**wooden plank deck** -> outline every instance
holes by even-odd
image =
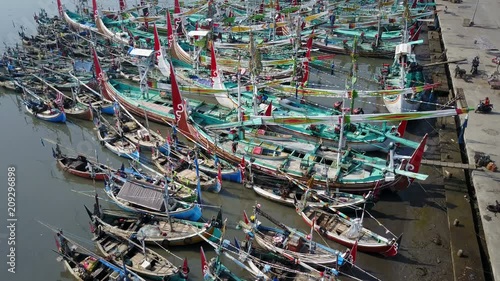
[[[425,165],[429,165],[433,166],[442,167],[456,168],[463,169],[468,169],[470,170],[481,169],[478,167],[474,164],[457,163],[453,162],[446,162],[434,160],[422,160],[421,163]]]

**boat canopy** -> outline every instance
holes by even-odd
[[[154,52],[153,50],[145,49],[132,48],[129,52],[128,51],[129,55],[134,56],[149,57]]]
[[[125,182],[118,193],[117,198],[152,210],[161,211],[164,203],[163,192],[156,190],[144,187],[130,182]]]
[[[211,31],[205,30],[196,30],[192,31],[189,31],[188,34],[189,37],[200,36],[204,37],[208,35],[207,34]]]

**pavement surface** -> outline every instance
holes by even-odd
[[[456,92],[463,88],[466,104],[473,107],[486,97],[490,98],[492,104],[500,106],[500,90],[491,89],[485,77],[494,73],[497,68],[491,61],[495,56],[500,55],[500,4],[497,0],[466,0],[461,3],[452,3],[447,1],[437,0],[438,10],[446,11],[438,13],[444,46],[447,51],[447,59],[451,61],[457,59],[468,59],[467,63],[458,65],[469,73],[465,79],[455,78],[453,74],[456,64],[448,64],[452,79],[453,87]],[[492,273],[492,280],[500,280],[500,216],[487,210],[487,205],[494,204],[496,200],[500,201],[500,174],[487,171],[472,171],[472,181],[476,195],[480,218],[484,232]],[[490,155],[492,160],[500,165],[500,113],[494,109],[491,114],[470,113],[467,127],[465,131],[464,137],[469,163],[474,163],[474,156],[478,151]],[[472,59],[476,56],[480,57],[479,75],[472,77],[470,73]],[[464,26],[464,21],[471,20],[477,3],[477,9],[473,22],[474,26]]]

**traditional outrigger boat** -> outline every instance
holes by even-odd
[[[121,134],[120,134],[113,128],[109,125],[107,125],[103,122],[98,121],[94,120],[94,122],[97,128],[97,135],[99,142],[112,152],[117,155],[129,159],[140,159],[139,152],[136,145],[126,138]]]
[[[388,257],[392,257],[397,255],[399,246],[402,237],[387,238],[367,229],[362,226],[362,219],[352,219],[339,211],[326,208],[319,208],[312,206],[305,206],[303,202],[297,202],[296,207],[297,212],[309,226],[313,227],[319,233],[327,238],[347,247],[352,247],[356,244],[358,250],[365,252],[378,253]]]
[[[146,214],[138,215],[134,215],[127,212],[111,210],[99,210],[94,207],[94,214],[85,206],[86,211],[90,218],[94,227],[102,227],[105,231],[124,238],[135,236],[142,240],[147,244],[154,246],[162,245],[164,247],[193,245],[202,242],[204,237],[211,240],[220,238],[220,228],[222,225],[222,217],[218,214],[217,219],[208,223],[187,221],[188,220],[168,219],[162,219]]]
[[[23,85],[15,81],[16,86],[23,90],[23,102],[28,113],[42,120],[50,122],[59,123],[66,123],[66,115],[64,111],[57,108],[51,108],[49,102],[43,100]],[[26,94],[28,94],[35,99],[33,99],[28,97]]]
[[[189,162],[183,157],[179,158],[174,155],[176,154],[172,152],[171,156],[165,156],[157,154],[152,156],[152,160],[155,165],[163,174],[172,175],[172,179],[184,184],[191,188],[197,188],[197,176],[196,167],[193,167],[194,162],[190,161]],[[201,189],[218,193],[221,189],[221,175],[216,177],[211,177],[200,171],[199,170],[200,185]]]
[[[156,189],[146,189],[139,186],[128,184],[125,189],[123,186],[119,187],[112,181],[106,183],[105,191],[109,198],[119,207],[127,211],[137,213],[147,213],[161,217],[167,217],[171,216],[176,218],[197,221],[202,217],[201,208],[198,204],[182,202],[165,194],[165,191],[161,191]],[[164,197],[168,197],[167,201]]]
[[[134,272],[129,270],[123,265],[116,265],[101,257],[89,250],[78,244],[64,235],[62,230],[51,229],[56,233],[55,240],[59,256],[57,260],[62,262],[71,275],[78,281],[94,280],[97,281],[146,281]]]
[[[58,109],[51,108],[50,109],[48,105],[41,101],[25,100],[24,103],[25,103],[27,112],[42,120],[57,123],[66,123],[66,116],[65,112]]]
[[[319,266],[344,265],[349,257],[349,251],[343,252],[331,249],[330,247],[312,241],[312,237],[297,230],[289,227],[280,222],[261,210],[260,205],[254,206],[254,215],[249,219],[244,213],[244,221],[240,221],[239,224],[244,232],[263,248],[263,249],[277,253],[290,260],[298,260],[303,263],[313,266]],[[263,226],[256,218],[257,214],[262,215],[280,228],[276,228]]]
[[[52,152],[54,157],[57,161],[58,165],[66,172],[79,177],[101,181],[108,179],[108,173],[113,169],[103,164],[101,164],[89,159],[83,155],[79,155],[75,157],[72,157],[62,154],[58,146],[57,146],[55,152],[53,148]]]
[[[120,189],[123,188],[129,190],[134,190],[138,192],[149,189],[159,192],[164,192],[165,188],[168,188],[169,196],[177,200],[190,203],[196,201],[197,197],[196,191],[176,181],[167,181],[164,179],[155,177],[153,178],[137,172],[126,174],[121,168],[113,175],[111,174],[107,177],[113,181],[114,188]]]
[[[203,280],[210,281],[222,280],[233,281],[246,281],[240,278],[232,272],[225,266],[221,262],[218,255],[207,262],[207,260],[204,252],[203,247],[200,247],[201,263],[203,278]]]
[[[116,265],[124,264],[127,269],[133,271],[142,276],[149,279],[160,280],[187,281],[188,270],[187,265],[185,268],[179,269],[163,256],[143,245],[141,246],[139,241],[133,241],[138,238],[123,238],[106,231],[100,224],[93,232],[94,236],[94,240],[100,252],[107,257]]]
[[[288,183],[262,184],[255,184],[252,179],[246,186],[248,188],[252,188],[258,195],[267,199],[287,206],[294,207],[298,199],[308,206],[317,207],[324,207],[329,209],[340,210],[347,212],[352,212],[362,210],[362,207],[368,205],[368,207],[372,206],[374,196],[372,191],[365,195],[358,195],[332,190],[328,191],[310,188],[304,186],[299,183],[292,183],[291,179]]]

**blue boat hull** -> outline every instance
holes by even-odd
[[[195,207],[193,208],[188,209],[182,212],[175,212],[170,214],[174,217],[174,218],[193,221],[198,221],[201,219],[202,215],[202,211],[199,205],[195,205]]]
[[[223,180],[237,183],[242,183],[242,176],[240,171],[238,170],[234,170],[236,171],[226,172],[221,172],[221,175]],[[212,169],[207,169],[200,165],[200,170],[208,175],[213,176],[217,176],[217,172]]]
[[[200,220],[202,216],[202,211],[201,207],[197,204],[190,206],[192,204],[178,202],[184,205],[185,209],[178,211],[173,211],[169,212],[169,215],[174,218],[186,220],[195,221],[195,222]],[[126,211],[134,213],[148,213],[157,216],[163,217],[167,217],[167,214],[154,211],[147,211],[132,207],[123,204],[119,204],[113,199],[114,195],[112,195],[113,192],[108,184],[106,182],[105,187],[105,191],[108,195],[118,207]]]
[[[101,107],[101,111],[103,114],[110,115],[114,115],[115,113],[113,105],[111,105],[113,104]]]
[[[53,109],[52,111],[47,110],[42,112],[36,113],[34,113],[32,109],[26,104],[26,110],[31,114],[39,119],[50,122],[57,123],[65,123],[66,121],[66,115],[64,112],[57,109]]]
[[[119,154],[119,156],[124,158],[134,160],[138,160],[136,161],[140,160],[140,156],[139,152],[136,151],[131,154],[129,154],[123,153]]]
[[[220,192],[222,188],[222,184],[217,180],[215,184],[211,187],[210,187],[206,190],[214,193],[220,193]]]

